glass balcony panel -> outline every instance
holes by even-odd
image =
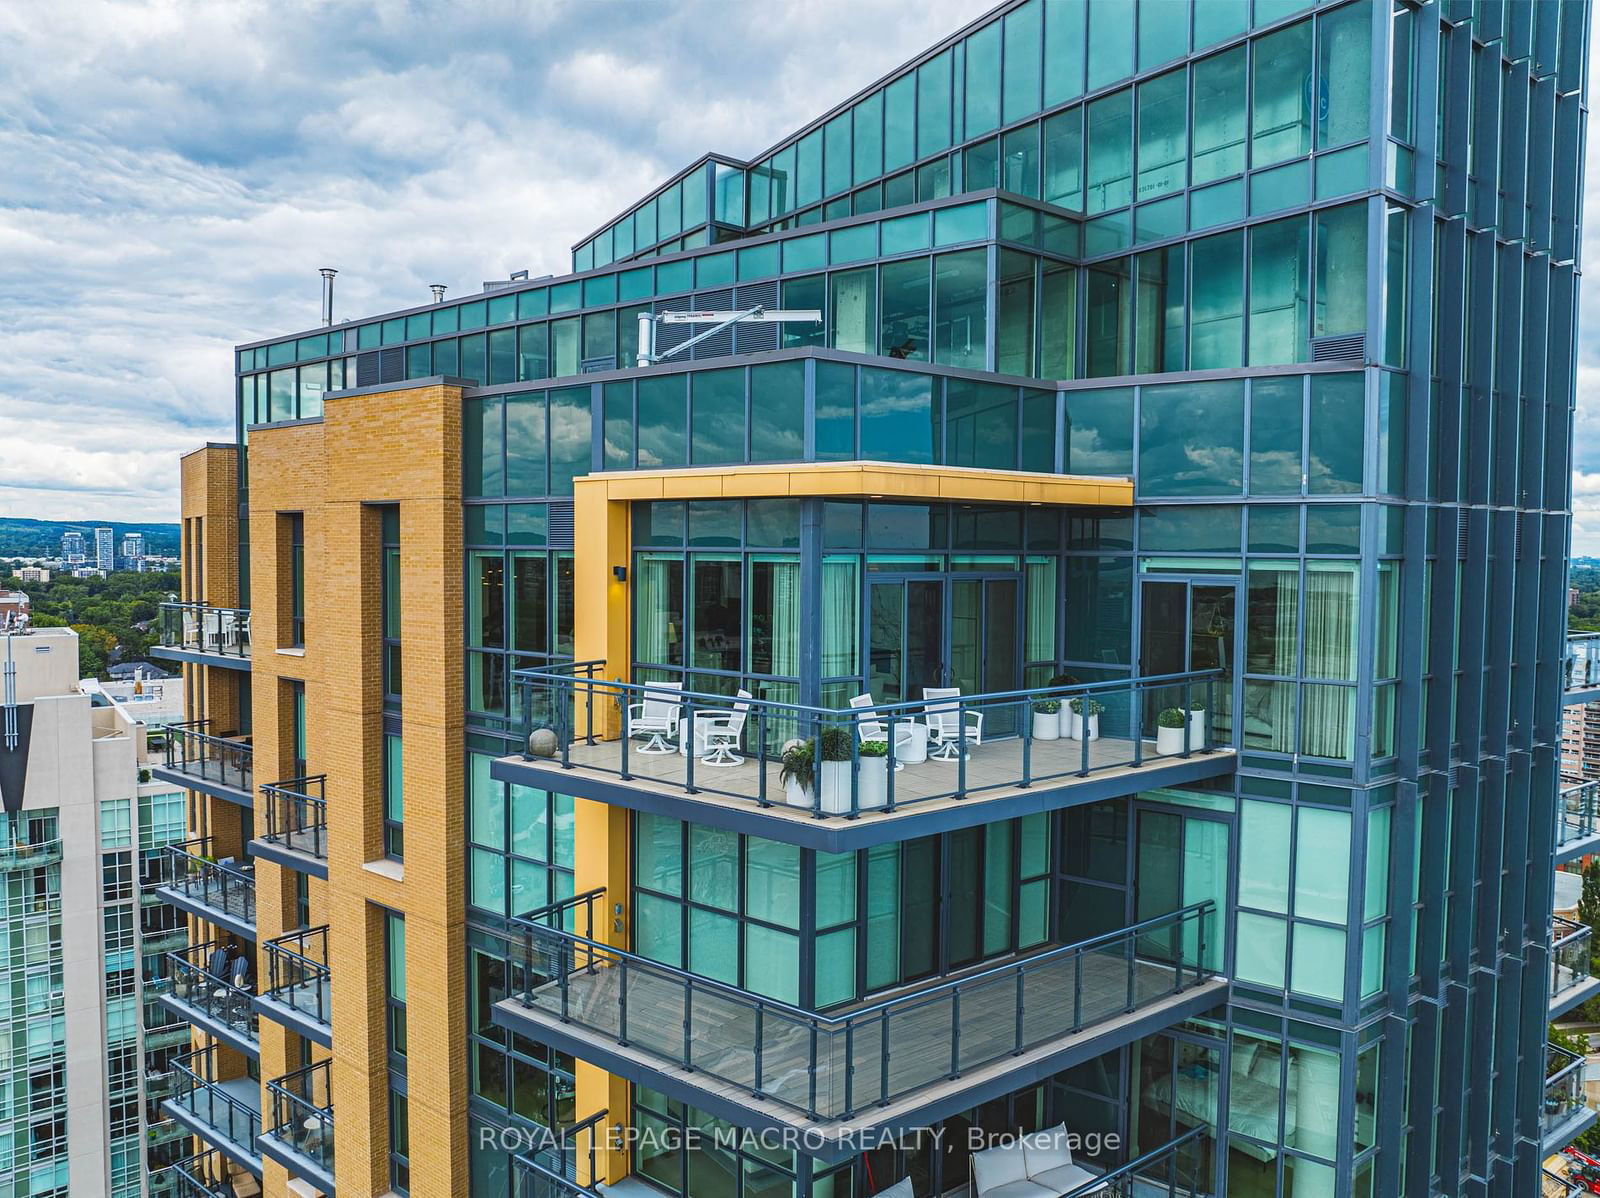
[[[291,851],[322,861],[327,859],[326,805],[324,791],[326,775],[313,775],[262,785],[260,790],[264,806],[266,830],[261,839]]]
[[[168,602],[160,604],[159,645],[163,647],[213,655],[248,659],[251,655],[250,610],[245,608],[216,607],[199,603]]]

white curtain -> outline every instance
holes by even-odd
[[[822,565],[822,638],[821,671],[824,678],[854,675],[859,672],[860,590],[858,579],[859,561],[853,557],[826,558]]]
[[[641,557],[638,562],[638,575],[635,587],[636,613],[636,660],[656,664],[679,664],[680,631],[668,616],[679,606],[671,592],[676,572],[671,568],[682,560],[662,557]]]
[[[1308,562],[1306,578],[1306,629],[1304,673],[1306,678],[1355,682],[1357,675],[1358,565],[1353,562]],[[1346,760],[1353,756],[1355,727],[1355,690],[1351,687],[1307,685],[1303,689],[1301,748],[1305,754]]]
[[[1299,565],[1296,561],[1252,563],[1250,568],[1247,667],[1250,673],[1292,677],[1296,672],[1296,652],[1298,640]],[[1245,744],[1274,752],[1293,753],[1295,686],[1291,683],[1254,682],[1247,685]]]
[[[1025,663],[1054,662],[1056,658],[1056,606],[1057,602],[1056,563],[1054,559],[1028,560],[1026,567],[1026,630]]]
[[[799,668],[798,645],[800,634],[799,590],[799,561],[775,561],[771,563],[772,624],[771,673],[787,677],[797,676]]]

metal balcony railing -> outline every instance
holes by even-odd
[[[1555,1000],[1574,988],[1588,983],[1591,979],[1591,951],[1592,929],[1590,925],[1555,915],[1552,920],[1551,955],[1551,999]]]
[[[1195,1126],[1164,1145],[1082,1182],[1059,1198],[1173,1198],[1196,1198],[1211,1192],[1210,1179],[1205,1163],[1206,1146],[1202,1138],[1207,1129]]]
[[[200,720],[169,726],[164,763],[166,769],[189,778],[249,793],[253,790],[252,746],[246,740],[213,735],[206,731],[210,721]]]
[[[171,973],[170,1000],[250,1041],[258,1040],[258,1023],[253,1007],[254,987],[251,981],[248,956],[232,955],[223,941],[213,941],[166,954]]]
[[[262,839],[297,853],[325,861],[327,854],[326,806],[324,794],[326,775],[318,774],[261,785],[260,792],[264,802],[266,831]]]
[[[808,810],[818,818],[902,809],[912,804],[962,798],[992,790],[1069,782],[1099,772],[1187,758],[1216,748],[1215,716],[1221,672],[1212,670],[976,695],[926,696],[920,700],[837,709],[679,689],[655,683],[625,683],[598,677],[601,661],[515,670],[524,735],[524,761],[548,756],[564,769],[646,780],[663,788],[747,800],[761,807],[783,804]],[[1032,713],[1053,706],[1061,736],[1034,736]]]
[[[1566,846],[1596,835],[1600,830],[1600,781],[1588,781],[1562,787],[1556,825],[1556,848],[1558,853]]]
[[[249,658],[251,654],[250,611],[246,608],[216,607],[201,603],[183,602],[165,602],[160,605],[160,646],[216,655]]]
[[[308,1019],[325,1027],[331,1026],[331,970],[328,963],[328,927],[324,925],[315,928],[295,930],[264,943],[268,974],[266,996],[301,1013]]]
[[[38,843],[15,842],[0,844],[0,874],[36,868],[60,863],[62,859],[62,841],[58,838]]]
[[[218,860],[209,854],[210,838],[201,838],[164,847],[172,877],[162,888],[175,896],[181,895],[191,903],[217,911],[236,920],[253,926],[255,921],[255,882],[253,864],[228,859]]]
[[[179,1161],[161,1172],[171,1183],[170,1193],[176,1198],[234,1198],[235,1190],[231,1182],[232,1171],[226,1158],[217,1150],[213,1148]]]
[[[598,1169],[599,1140],[606,1135],[608,1111],[603,1109],[570,1127],[547,1132],[547,1141],[534,1150],[514,1158],[513,1198],[601,1198],[593,1183],[600,1175]]]
[[[290,1150],[310,1160],[331,1177],[334,1171],[333,1110],[330,1085],[330,1061],[322,1060],[296,1070],[267,1084],[272,1112],[272,1128],[265,1134]]]
[[[1548,1044],[1546,1076],[1542,1117],[1543,1131],[1548,1134],[1583,1109],[1585,1102],[1583,1081],[1584,1057],[1554,1044]]]
[[[217,1045],[211,1044],[174,1058],[171,1066],[175,1075],[173,1091],[167,1101],[188,1112],[216,1138],[222,1139],[252,1157],[256,1154],[256,1140],[261,1131],[259,1084],[247,1076],[220,1079],[217,1075]]]
[[[529,979],[517,996],[522,1006],[579,1026],[686,1070],[694,1070],[816,1118],[841,1119],[1078,1032],[1198,986],[1212,976],[1204,961],[1216,916],[1210,900],[1082,942],[1058,946],[950,979],[934,979],[883,1000],[829,1015],[803,1009],[595,941],[593,928],[606,918],[603,890],[595,890],[514,919]]]

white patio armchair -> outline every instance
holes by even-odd
[[[849,699],[849,706],[865,713],[856,721],[860,741],[888,741],[887,728],[879,713],[874,710],[875,700],[870,692]],[[906,749],[912,744],[915,736],[910,727],[911,720],[901,719],[895,723],[895,768],[897,772],[904,768],[903,758]]]
[[[961,688],[923,688],[923,698],[928,701],[924,712],[929,731],[929,740],[940,747],[929,755],[936,759],[946,761],[956,760],[969,744],[975,748],[981,744],[983,716],[979,712],[962,709],[959,704]]]
[[[731,710],[724,712],[696,712],[694,716],[696,740],[702,739],[706,752],[702,759],[703,764],[721,767],[736,766],[743,763],[744,758],[738,754],[752,696],[748,691],[742,689],[737,692],[737,701]]]
[[[683,685],[681,681],[650,683],[645,691],[641,702],[629,704],[627,711],[627,735],[631,738],[642,734],[649,739],[636,750],[642,754],[667,754],[676,750],[672,742],[677,738],[682,709],[681,694]]]
[[[198,649],[200,645],[200,625],[198,615],[193,610],[183,610],[181,615],[183,647],[190,649]]]

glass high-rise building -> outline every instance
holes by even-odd
[[[217,1182],[350,1195],[677,1194],[692,1198],[976,1192],[1340,1196],[1533,1194],[1546,1156],[1588,1125],[1578,1060],[1547,1041],[1547,1024],[1595,993],[1586,926],[1555,917],[1558,867],[1600,844],[1587,797],[1558,802],[1561,709],[1600,683],[1564,639],[1587,3],[1024,0],[993,11],[750,160],[710,154],[579,243],[569,273],[238,347],[238,439],[183,459],[184,600],[165,613],[166,655],[185,664],[193,716],[157,775],[191,790],[191,844],[173,847],[173,900],[196,917],[192,968],[214,978],[170,1113],[200,1138],[175,1174],[192,1195]],[[1061,1126],[1074,1136],[1072,1162],[1004,1137]]]

